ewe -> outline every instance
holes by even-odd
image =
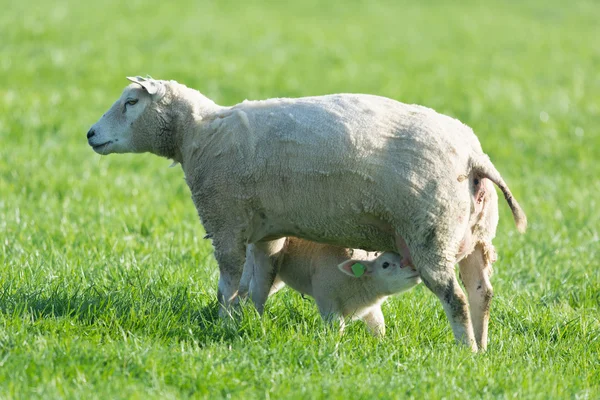
[[[378,256],[360,249],[352,249],[306,241],[298,238],[290,237],[275,241],[277,245],[269,255],[275,279],[263,266],[254,265],[254,245],[248,245],[244,269],[239,288],[239,295],[243,296],[250,287],[250,296],[261,313],[266,299],[286,284],[294,289],[315,299],[321,315],[325,321],[332,321],[338,317],[340,322],[340,331],[344,330],[345,318],[360,319],[364,321],[374,336],[385,336],[385,321],[380,307],[388,296],[408,290],[420,282],[419,276],[414,268],[403,263],[401,258],[397,253],[385,252]]]
[[[180,162],[199,215],[207,232],[212,239],[220,271],[218,297],[224,311],[235,301],[245,259],[246,244],[254,244],[258,266],[269,268],[266,256],[273,240],[286,236],[294,236],[317,242],[376,251],[395,251],[414,264],[423,282],[441,301],[457,340],[475,350],[485,348],[492,287],[489,282],[493,251],[491,244],[497,221],[497,197],[488,179],[498,185],[510,207],[519,231],[526,230],[526,218],[501,176],[490,161],[472,130],[457,120],[420,106],[403,104],[391,99],[369,95],[343,94],[315,97],[244,102],[232,107],[219,106],[198,92],[174,81],[162,81],[135,77],[115,103],[87,133],[88,142],[98,154],[149,152]],[[468,293],[471,312],[454,271],[457,261]]]

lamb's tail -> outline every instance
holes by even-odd
[[[525,233],[527,226],[527,219],[524,212],[512,194],[508,186],[487,155],[483,155],[471,158],[471,172],[474,173],[479,174],[489,179],[497,185],[503,193],[506,200],[512,212],[516,224],[517,230],[521,233]]]

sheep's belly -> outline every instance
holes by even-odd
[[[308,221],[293,221],[282,219],[272,219],[268,218],[262,223],[248,230],[252,234],[247,238],[250,244],[258,241],[271,240],[286,236],[293,236],[320,243],[352,248],[358,248],[370,251],[395,251],[395,238],[391,226],[382,222],[375,221],[365,216],[356,215],[351,218],[347,218],[332,216],[319,219],[312,218]]]

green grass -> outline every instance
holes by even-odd
[[[600,24],[600,5],[594,1],[457,2],[333,1],[263,2],[253,1],[177,2],[153,1],[0,1],[0,335],[0,398],[140,398],[221,397],[250,398],[600,398],[600,236],[600,135]],[[371,338],[361,324],[352,324],[342,339],[320,321],[314,304],[288,289],[272,298],[262,319],[249,309],[238,323],[225,324],[218,319],[215,301],[217,266],[179,169],[168,169],[169,161],[149,155],[97,156],[86,144],[85,133],[121,93],[127,74],[179,80],[223,104],[268,97],[313,95],[337,92],[366,92],[429,106],[470,124],[528,214],[531,229],[523,236],[517,234],[507,207],[501,203],[501,221],[495,243],[500,254],[492,281],[495,288],[488,353],[473,355],[454,345],[449,325],[437,300],[423,286],[393,299],[384,307],[389,333],[381,342]]]

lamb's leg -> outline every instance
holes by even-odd
[[[339,335],[343,335],[345,329],[346,323],[346,322],[343,316],[333,313],[326,314],[322,313],[321,314],[322,319],[326,322],[328,326],[334,328],[335,321],[339,321]]]
[[[384,337],[386,329],[384,317],[380,307],[378,306],[373,308],[371,311],[362,317],[363,321],[366,323],[369,330],[374,336],[379,337]]]
[[[342,335],[343,335],[345,329],[346,323],[345,325],[345,320],[343,316],[339,316],[338,321],[339,319],[339,334]]]
[[[333,326],[336,320],[339,321],[339,332],[341,336],[345,329],[345,319],[341,313],[337,312],[337,308],[335,306],[333,301],[327,296],[323,297],[316,295],[315,298],[322,320],[330,326]]]
[[[414,265],[419,273],[423,282],[439,299],[442,303],[444,310],[451,325],[456,341],[465,345],[474,351],[478,351],[474,336],[472,324],[470,318],[466,297],[459,284],[454,271],[454,262],[445,257],[443,248],[430,240],[429,246],[418,247],[415,249],[411,248],[411,254]]]
[[[252,278],[250,288],[250,296],[258,312],[262,315],[264,310],[264,306],[274,283],[277,272],[276,266],[274,265],[271,256],[281,251],[285,242],[285,238],[281,238],[276,240],[259,242],[255,243],[251,246],[251,250],[253,261],[253,267]]]
[[[467,291],[471,316],[476,342],[480,350],[485,350],[487,346],[487,339],[490,308],[493,293],[493,289],[489,279],[492,270],[491,268],[492,258],[486,256],[484,245],[479,243],[471,254],[459,262],[461,279]],[[493,248],[489,251],[493,252]]]
[[[269,296],[270,296],[282,289],[284,286],[285,288],[285,283],[278,277],[280,276],[276,276],[274,281],[269,292]]]

